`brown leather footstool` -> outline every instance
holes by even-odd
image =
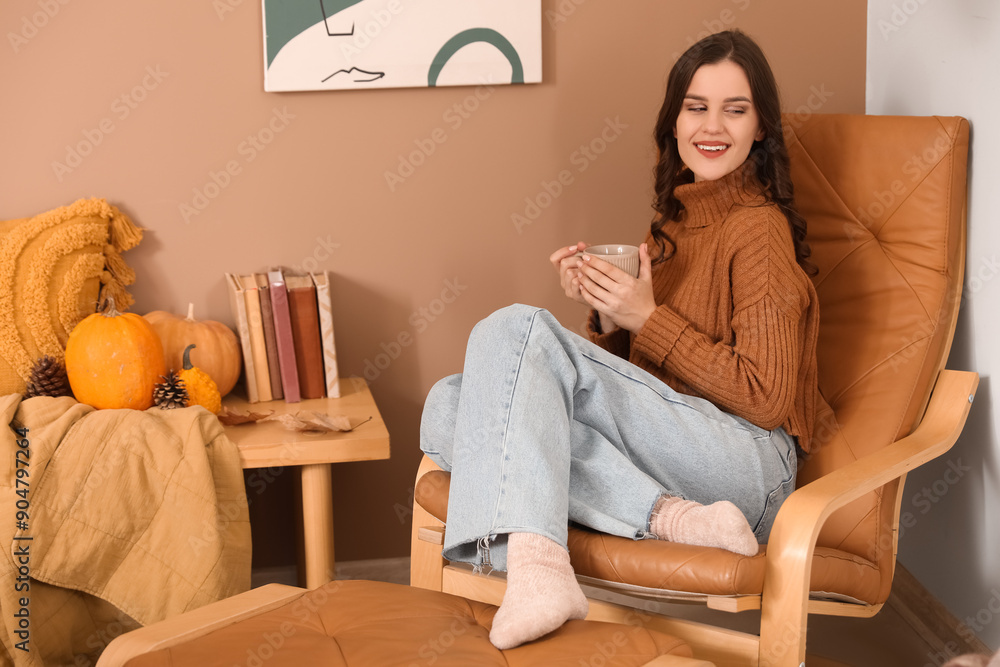
[[[365,581],[335,581],[311,591],[272,584],[118,637],[106,650],[97,666],[164,667],[173,665],[271,667],[299,667],[308,665],[368,667],[399,666],[551,666],[594,667],[658,665],[694,666],[710,664],[690,659],[690,648],[681,640],[639,627],[591,621],[572,621],[537,641],[504,652],[490,645],[488,634],[497,607],[438,592],[394,584]]]

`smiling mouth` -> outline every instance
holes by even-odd
[[[701,156],[711,159],[718,158],[725,154],[730,146],[729,144],[715,143],[695,143],[695,146]]]

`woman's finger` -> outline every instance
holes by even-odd
[[[618,301],[617,288],[617,284],[602,273],[592,270],[591,273],[596,274],[596,279],[592,278],[590,274],[581,271],[579,275],[579,281],[582,289],[584,289],[600,302],[606,308],[613,308],[613,304]]]
[[[579,270],[593,281],[605,289],[610,291],[614,289],[630,276],[613,265],[605,261],[590,255],[584,255],[579,261]]]
[[[639,252],[640,266],[638,279],[647,282],[651,282],[651,259],[648,251],[648,247],[646,243],[642,243],[639,248]]]
[[[581,241],[571,246],[559,248],[551,254],[549,260],[553,264],[558,270],[562,261],[572,256],[586,248],[587,244]]]

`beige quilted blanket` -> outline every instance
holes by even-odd
[[[0,541],[5,546],[0,561],[0,636],[5,650],[0,662],[24,666],[92,664],[109,641],[123,632],[247,590],[250,583],[250,532],[244,484],[238,453],[215,417],[199,407],[171,410],[94,410],[69,398],[40,397],[24,400],[17,394],[0,397],[0,414],[10,428],[0,430]]]

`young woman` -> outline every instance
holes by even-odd
[[[566,546],[568,521],[615,535],[716,547],[751,556],[767,538],[777,509],[795,486],[796,446],[808,452],[818,391],[816,376],[817,299],[810,278],[805,223],[794,207],[776,83],[761,49],[745,34],[733,30],[707,37],[687,50],[672,69],[654,135],[661,155],[655,170],[656,216],[640,253],[640,273],[636,279],[594,256],[575,256],[586,243],[561,248],[550,256],[568,297],[591,306],[590,342],[567,331],[545,310],[516,305],[494,313],[473,328],[463,373],[438,381],[426,399],[421,428],[421,450],[452,474],[444,557],[509,572],[506,594],[492,626],[491,639],[498,648],[512,647],[541,636],[587,612],[587,602],[574,576]]]

